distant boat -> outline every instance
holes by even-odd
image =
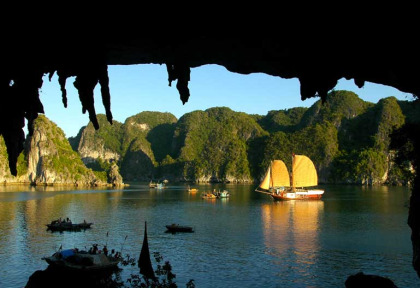
[[[230,197],[230,193],[226,190],[220,191],[220,189],[217,193],[216,191],[216,197],[219,198],[228,198]]]
[[[193,227],[189,226],[183,226],[176,224],[172,224],[170,225],[166,225],[167,231],[168,232],[173,232],[171,233],[180,232],[194,232]]]
[[[91,228],[91,225],[93,225],[93,223],[84,221],[85,222],[79,223],[72,223],[69,219],[63,220],[57,219],[59,220],[53,220],[50,224],[46,224],[47,228],[47,230],[54,231],[79,231]]]
[[[194,188],[190,188],[190,186],[188,186],[188,192],[193,193],[199,192],[198,191],[198,189]]]
[[[282,160],[277,160],[271,161],[264,178],[255,191],[268,194],[275,200],[292,200],[319,199],[324,195],[324,190],[316,189],[306,189],[303,187],[312,187],[318,185],[318,176],[314,165],[311,159],[304,155],[293,155],[292,160],[292,172],[289,178],[289,173],[285,164]]]
[[[151,181],[149,184],[149,188],[155,188],[160,189],[164,188],[164,183],[155,183]]]
[[[204,199],[217,199],[217,196],[213,193],[209,192],[205,192],[204,194],[203,192],[201,198]]]
[[[75,249],[70,249],[62,250],[60,249],[51,256],[41,258],[53,267],[67,270],[71,271],[88,272],[103,271],[112,270],[118,268],[118,264],[122,259],[119,253],[109,255],[103,251],[100,254],[97,250],[91,251],[86,251]]]

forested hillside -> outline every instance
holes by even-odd
[[[400,127],[407,121],[418,123],[419,117],[414,111],[418,101],[399,101],[394,97],[385,98],[375,104],[361,100],[355,93],[348,91],[331,91],[325,103],[317,102],[309,108],[300,107],[284,110],[273,110],[264,116],[237,112],[225,107],[217,107],[202,111],[196,111],[183,115],[178,121],[172,114],[156,112],[143,112],[128,118],[124,124],[111,125],[103,123],[97,132],[89,125],[79,133],[78,151],[91,151],[90,159],[94,159],[92,151],[105,149],[120,166],[122,175],[126,181],[160,179],[165,178],[178,181],[227,181],[242,182],[259,181],[271,159],[283,159],[290,168],[292,153],[308,155],[314,162],[318,170],[320,182],[372,184],[386,183],[391,178],[393,184],[404,184],[408,181],[398,169],[392,165],[392,153],[389,149],[391,132]],[[94,141],[81,141],[88,133]],[[108,161],[102,156],[95,159],[102,163]]]
[[[347,91],[331,91],[325,103],[317,102],[309,108],[298,107],[284,110],[271,110],[264,116],[236,112],[226,107],[218,107],[187,113],[179,119],[169,113],[146,111],[127,118],[123,124],[115,120],[111,126],[104,115],[98,115],[100,129],[96,131],[91,123],[81,128],[78,135],[67,140],[60,128],[41,115],[36,121],[34,137],[27,139],[27,149],[19,158],[19,176],[13,181],[38,182],[101,182],[120,183],[128,181],[145,181],[167,179],[171,181],[230,182],[259,182],[271,160],[283,159],[290,170],[292,153],[307,155],[313,160],[318,171],[319,183],[391,184],[404,185],[408,183],[412,174],[410,162],[403,166],[394,164],[395,151],[390,150],[391,133],[406,123],[420,123],[418,112],[419,101],[399,101],[394,97],[385,98],[374,104],[361,100],[355,93]],[[4,181],[9,181],[7,155],[4,145],[0,138],[0,165]]]

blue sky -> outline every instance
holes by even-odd
[[[266,115],[269,110],[281,110],[296,107],[309,107],[320,99],[316,97],[302,101],[300,97],[300,85],[297,78],[285,79],[260,73],[245,75],[230,72],[220,65],[207,65],[191,69],[191,76],[189,87],[191,96],[184,106],[181,101],[176,86],[176,81],[172,82],[172,87],[168,86],[166,66],[155,64],[144,64],[142,65],[114,65],[108,67],[110,81],[111,105],[114,120],[122,122],[127,118],[143,111],[151,111],[168,112],[174,114],[178,119],[186,113],[197,110],[205,110],[212,107],[228,107],[235,111],[253,114]],[[54,74],[51,83],[45,75],[43,85],[40,91],[40,98],[44,106],[45,115],[65,131],[66,137],[76,136],[81,127],[89,123],[88,113],[82,115],[82,107],[76,90],[73,85],[74,77],[67,79],[68,107],[64,108],[61,99],[61,92],[58,83],[58,77]],[[401,100],[412,100],[411,95],[391,87],[377,84],[367,83],[360,89],[350,81],[342,79],[334,89],[339,90],[347,90],[355,92],[363,100],[376,103],[381,99],[390,96],[394,96]],[[96,110],[97,114],[104,112],[98,83],[94,93]]]

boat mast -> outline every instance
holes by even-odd
[[[294,168],[294,161],[295,155],[292,151],[292,168],[290,176],[290,182],[292,186],[292,192],[295,192],[296,191],[293,180]]]
[[[273,184],[273,177],[272,173],[273,169],[272,168],[273,164],[273,160],[271,160],[270,163],[270,173],[269,188],[269,192],[271,187],[272,189],[274,185]]]

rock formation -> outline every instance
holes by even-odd
[[[7,170],[2,171],[3,175],[0,175],[0,180],[4,183],[26,183],[34,185],[66,185],[89,186],[101,186],[111,184],[115,186],[123,185],[122,178],[118,171],[118,167],[111,167],[108,177],[109,182],[105,179],[98,178],[92,170],[87,168],[82,162],[79,154],[71,149],[70,145],[62,130],[44,116],[40,115],[34,122],[33,131],[32,135],[27,138],[25,144],[25,153],[20,156],[22,159],[19,164],[20,172],[16,177],[6,173]],[[7,166],[4,160],[0,162],[4,168]]]

